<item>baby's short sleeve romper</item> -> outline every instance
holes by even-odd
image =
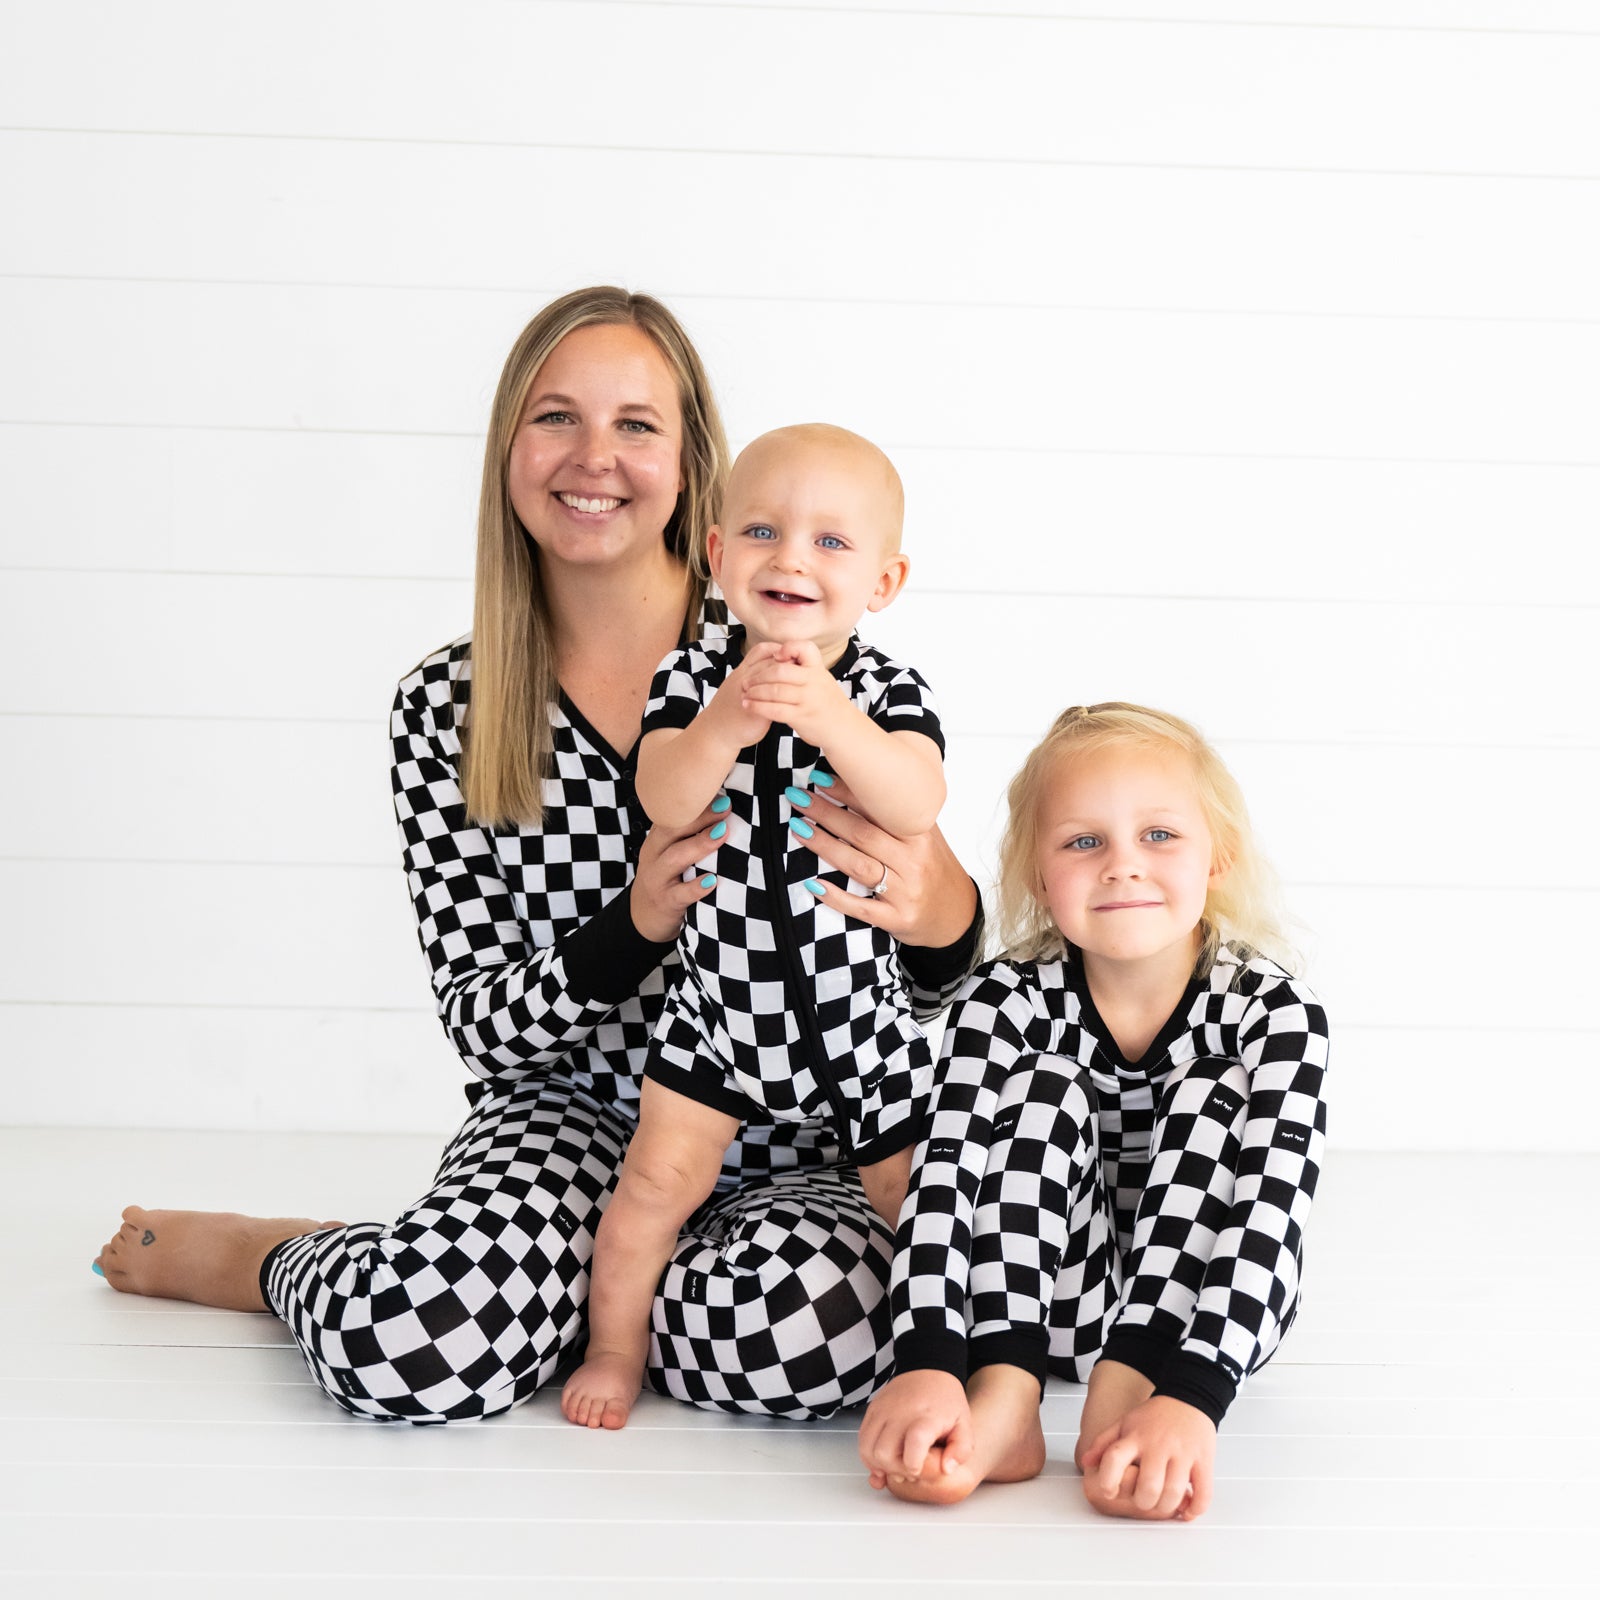
[[[804,882],[822,878],[850,891],[845,874],[831,870],[790,830],[790,820],[807,814],[789,798],[827,758],[786,726],[774,722],[760,743],[742,750],[725,783],[728,831],[709,866],[718,875],[714,892],[690,907],[679,941],[685,976],[669,997],[649,1049],[644,1076],[750,1124],[822,1118],[836,1133],[848,1158],[867,1166],[917,1143],[931,1085],[931,1052],[913,1013],[896,942],[888,933],[822,905]],[[882,728],[925,734],[943,751],[944,741],[930,690],[920,675],[853,638],[831,671],[852,702]],[[689,726],[743,655],[743,629],[734,629],[727,639],[696,642],[674,652],[658,669],[644,716],[643,732]]]

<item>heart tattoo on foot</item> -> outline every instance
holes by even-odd
[[[142,1246],[148,1246],[155,1242],[155,1236],[152,1230],[146,1229],[143,1234],[141,1241]]]

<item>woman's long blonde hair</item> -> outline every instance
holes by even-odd
[[[1195,970],[1199,977],[1209,973],[1225,940],[1289,964],[1295,958],[1283,931],[1275,877],[1257,845],[1241,790],[1215,750],[1192,725],[1173,715],[1121,701],[1072,707],[1060,715],[1013,780],[1008,790],[1008,819],[1001,847],[997,919],[1006,954],[1020,961],[1060,957],[1066,944],[1046,901],[1038,857],[1039,830],[1046,793],[1064,763],[1107,748],[1177,752],[1189,763],[1213,844],[1213,867],[1225,869],[1208,890],[1201,921],[1202,943]]]
[[[529,322],[508,354],[493,401],[485,452],[479,508],[470,701],[463,753],[463,789],[469,818],[493,826],[539,823],[542,810],[542,779],[553,747],[550,709],[559,695],[551,623],[534,550],[510,501],[508,472],[511,450],[530,391],[545,361],[565,336],[587,325],[630,325],[649,335],[675,377],[683,424],[680,468],[685,485],[664,531],[665,546],[689,570],[688,626],[695,631],[706,589],[703,554],[727,473],[729,451],[704,365],[683,328],[661,301],[605,285],[574,291],[550,303]]]

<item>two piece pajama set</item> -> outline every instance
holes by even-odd
[[[683,935],[691,979],[674,944],[646,941],[633,927],[626,893],[649,822],[634,797],[634,754],[616,753],[563,694],[556,708],[540,826],[488,828],[467,821],[459,784],[461,733],[471,689],[469,640],[428,656],[399,685],[392,718],[394,796],[410,892],[444,1030],[472,1073],[471,1108],[426,1194],[395,1221],[329,1229],[281,1244],[262,1266],[263,1296],[293,1334],[317,1382],[346,1409],[372,1418],[436,1422],[503,1412],[549,1381],[581,1338],[594,1233],[626,1150],[645,1073],[744,1119],[713,1195],[687,1224],[655,1297],[647,1381],[661,1392],[701,1405],[801,1419],[864,1401],[894,1368],[1008,1360],[1081,1378],[1104,1350],[1219,1416],[1240,1376],[1268,1359],[1296,1309],[1300,1238],[1321,1151],[1325,1027],[1314,1001],[1269,963],[1226,957],[1141,1064],[1123,1064],[1066,963],[980,969],[953,1014],[931,1106],[928,1047],[912,1016],[935,1016],[964,982],[982,925],[946,950],[911,949],[819,905],[803,883],[827,870],[790,832],[788,788],[803,783],[820,754],[778,726],[728,776],[730,830],[715,854],[716,891],[692,908]],[[686,726],[739,657],[711,605],[702,642],[684,647],[657,674],[644,727]],[[943,739],[921,678],[854,643],[834,673],[874,720]],[[923,1136],[888,1298],[892,1248],[853,1171]]]

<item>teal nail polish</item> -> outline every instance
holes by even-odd
[[[797,787],[791,785],[785,789],[785,796],[792,805],[803,808],[809,807],[812,803],[812,796]]]
[[[813,769],[806,779],[807,783],[814,787],[831,788],[834,782],[833,776],[819,769]]]
[[[701,887],[709,888],[715,885],[717,881],[716,875],[707,873],[700,881]]]
[[[803,886],[806,890],[815,896],[822,897],[825,891],[823,885],[813,879],[804,880]]]
[[[715,813],[720,814],[727,812],[731,806],[731,798],[724,794],[720,794],[713,799],[710,809]]]
[[[103,1270],[97,1261],[92,1262],[92,1271],[97,1275],[104,1277],[105,1275]]]
[[[790,829],[800,837],[810,839],[814,834],[814,828],[801,817],[792,817],[789,823]]]
[[[710,832],[709,838],[714,841],[719,840],[728,832],[728,825],[725,820],[714,825]]]

